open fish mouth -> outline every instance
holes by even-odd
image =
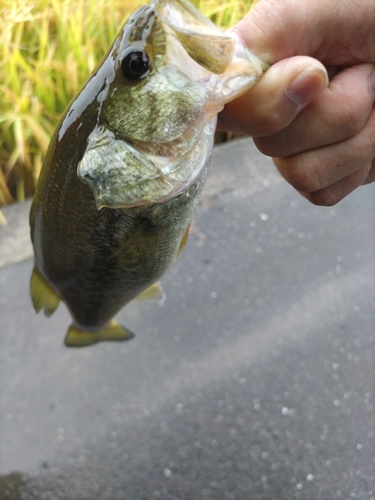
[[[153,0],[149,6],[142,7],[127,22],[112,48],[114,71],[111,82],[107,77],[101,113],[96,125],[89,135],[85,152],[78,166],[77,176],[93,190],[97,207],[126,208],[148,204],[161,203],[176,196],[187,189],[207,166],[212,150],[217,115],[223,108],[225,104],[250,88],[266,69],[266,65],[248,51],[230,35],[223,33],[186,0]],[[121,85],[121,79],[116,74],[124,61],[122,53],[129,57],[130,50],[138,59],[128,71],[131,75],[146,61],[150,60],[150,66],[138,79]]]

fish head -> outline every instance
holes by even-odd
[[[207,165],[212,149],[217,114],[227,102],[247,91],[261,76],[266,66],[230,34],[223,33],[186,0],[153,0],[150,4],[142,7],[130,17],[123,27],[97,72],[97,76],[103,73],[101,89],[97,96],[98,108],[95,126],[88,137],[86,150],[78,166],[78,176],[93,190],[97,207],[124,208],[163,202],[186,190]]]

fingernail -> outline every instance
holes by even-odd
[[[328,85],[328,78],[326,73],[319,68],[312,66],[305,69],[293,79],[287,88],[286,92],[289,98],[299,107],[309,103]]]
[[[369,85],[371,94],[374,102],[375,102],[375,69],[374,69],[369,78]]]

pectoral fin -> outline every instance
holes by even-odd
[[[37,313],[44,308],[44,312],[47,317],[51,316],[57,308],[61,300],[56,293],[46,281],[40,273],[36,267],[34,267],[32,275],[30,284],[31,292],[31,296],[34,308]]]
[[[102,330],[92,332],[80,330],[80,329],[72,325],[69,328],[65,340],[65,345],[69,347],[82,347],[94,344],[103,341],[124,341],[129,340],[134,337],[133,333],[120,325],[116,321],[112,320],[108,326]]]
[[[180,245],[177,253],[176,258],[177,259],[183,250],[185,246],[188,239],[189,232],[190,228],[190,223],[184,234],[180,243]]]
[[[161,302],[165,300],[165,294],[160,283],[161,282],[158,282],[152,285],[138,296],[137,296],[135,300],[138,301],[146,301],[148,300],[153,301],[157,301]]]

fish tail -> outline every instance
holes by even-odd
[[[47,317],[51,316],[57,308],[61,300],[56,293],[46,281],[36,267],[34,267],[30,283],[31,296],[34,308],[37,313],[44,308],[44,312]]]
[[[69,327],[65,340],[65,345],[69,347],[82,347],[94,344],[103,341],[124,341],[129,340],[134,337],[133,333],[120,325],[116,321],[112,320],[109,325],[101,330],[95,331],[85,331],[78,328],[73,325]]]

